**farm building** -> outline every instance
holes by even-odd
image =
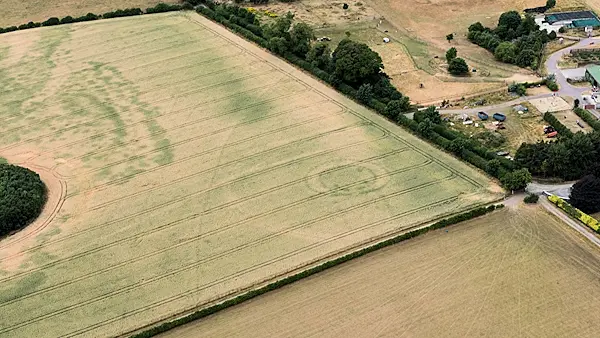
[[[536,24],[540,25],[540,30],[546,30],[549,32],[554,31],[558,33],[558,30],[562,27],[569,28],[592,27],[600,27],[600,19],[591,11],[577,11],[573,12],[567,12],[553,13],[544,15],[540,15],[535,18]]]
[[[590,11],[577,11],[573,12],[569,12],[553,13],[545,15],[545,21],[551,25],[559,25],[564,26],[568,28],[587,27],[587,26],[596,27],[600,26],[600,21],[594,13]]]
[[[600,66],[596,65],[594,65],[587,68],[585,74],[585,79],[590,82],[593,86],[599,86],[600,82]]]

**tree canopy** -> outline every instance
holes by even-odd
[[[570,203],[585,213],[593,213],[600,212],[600,177],[592,174],[585,176],[573,186],[570,197]]]
[[[356,84],[364,82],[369,82],[368,79],[377,76],[383,68],[382,60],[378,53],[371,50],[366,44],[353,41],[349,39],[344,39],[339,44],[333,53],[332,58],[334,66],[334,74],[343,81],[350,84]]]
[[[452,74],[455,75],[464,75],[469,73],[469,68],[465,60],[461,58],[455,58],[449,61],[448,71]]]
[[[454,47],[453,47],[449,49],[448,50],[446,53],[446,60],[449,62],[453,59],[457,57],[457,49]]]
[[[25,226],[38,216],[46,199],[45,187],[38,174],[28,169],[8,164],[0,164],[0,236],[2,236],[19,229]]]

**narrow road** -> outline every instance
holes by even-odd
[[[571,218],[571,217],[564,213],[553,204],[544,197],[546,196],[541,196],[540,201],[541,205],[551,213],[559,218],[572,228],[577,231],[591,242],[600,248],[600,238],[595,234],[591,230],[581,223]]]
[[[558,196],[567,197],[570,195],[571,189],[575,182],[572,182],[560,184],[546,184],[542,183],[532,182],[526,187],[526,191],[530,193],[540,195],[544,194],[544,192],[548,192]]]
[[[575,87],[568,83],[566,79],[558,67],[558,62],[562,56],[568,53],[573,49],[582,47],[588,45],[593,42],[600,42],[600,38],[586,38],[573,45],[560,50],[552,54],[545,63],[547,69],[549,74],[555,74],[557,84],[559,85],[558,95],[563,96],[568,96],[582,101],[582,93],[590,89],[586,88]],[[457,115],[462,114],[473,115],[480,111],[487,111],[500,110],[529,100],[549,97],[553,96],[553,93],[519,97],[518,99],[489,106],[482,106],[466,109],[446,109],[440,110],[441,114]]]

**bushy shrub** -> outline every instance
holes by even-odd
[[[567,127],[558,120],[552,113],[546,112],[543,116],[544,121],[545,121],[551,125],[558,133],[560,137],[569,137],[569,138],[573,136],[573,132]]]
[[[43,22],[42,21],[42,26],[53,26],[58,25],[60,24],[60,20],[58,18],[54,17],[52,17],[47,20]]]
[[[528,204],[534,204],[538,202],[539,198],[539,196],[535,194],[529,194],[524,198],[524,202]]]
[[[28,169],[8,164],[0,164],[0,237],[25,226],[39,215],[45,202],[46,196],[45,187],[38,174]]]
[[[121,9],[111,12],[109,12],[102,14],[102,18],[106,18],[104,19],[110,18],[123,17],[141,15],[143,14],[143,11],[139,8],[129,8],[121,10]]]

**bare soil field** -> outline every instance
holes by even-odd
[[[331,269],[162,335],[167,338],[208,337],[450,337],[597,337],[600,324],[591,315],[600,305],[600,252],[576,232],[549,214],[540,206],[520,205],[395,245]]]
[[[168,1],[154,0],[128,0],[124,1],[108,0],[95,1],[85,0],[2,0],[2,11],[0,11],[0,27],[17,26],[32,21],[42,22],[51,17],[56,17],[61,18],[69,15],[75,17],[84,15],[90,12],[96,14],[100,14],[118,9],[130,8],[134,8],[138,7],[143,9],[154,6],[160,2],[169,3],[177,3],[177,0]]]
[[[168,13],[36,29],[0,35],[0,157],[42,171],[48,186],[62,187],[43,221],[0,242],[0,337],[93,337],[117,335],[240,292],[281,275],[384,237],[459,211],[496,200],[501,190],[484,175],[420,140],[275,57],[194,13]]]

